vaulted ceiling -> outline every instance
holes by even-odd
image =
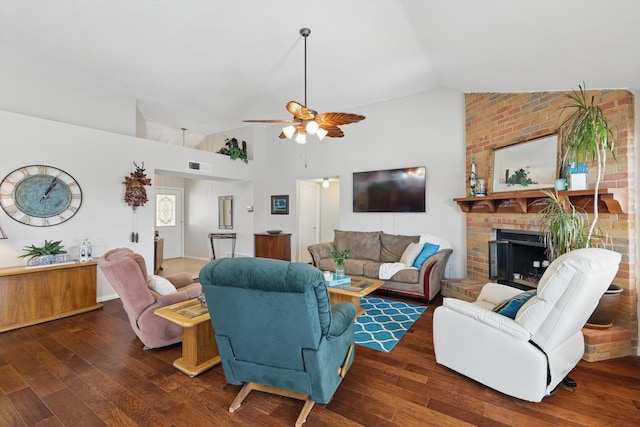
[[[312,29],[308,41],[308,105],[316,110],[357,112],[357,107],[443,87],[463,92],[520,92],[572,89],[584,81],[589,89],[622,88],[640,91],[640,0],[199,0],[163,1],[141,0],[20,0],[0,0],[0,48],[16,48],[47,61],[81,68],[138,99],[138,108],[147,121],[206,134],[241,126],[244,118],[289,118],[284,107],[289,100],[304,102],[304,40],[298,32],[303,26]]]

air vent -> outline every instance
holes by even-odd
[[[204,172],[212,172],[212,165],[213,164],[190,161],[188,163],[188,168],[192,170],[196,170]]]

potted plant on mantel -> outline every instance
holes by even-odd
[[[548,204],[539,214],[541,228],[549,255],[552,259],[573,249],[600,246],[606,243],[606,235],[597,228],[598,216],[598,195],[600,183],[604,175],[607,156],[610,151],[615,158],[613,133],[610,124],[600,106],[595,105],[594,97],[587,99],[586,88],[579,84],[579,90],[565,95],[571,101],[561,108],[562,113],[569,111],[570,115],[562,121],[559,130],[560,143],[564,149],[563,166],[569,162],[594,163],[597,169],[593,205],[593,219],[589,225],[587,213],[578,210],[571,203],[568,196],[546,191]],[[620,286],[612,284],[601,299],[600,303],[587,323],[590,327],[603,328],[611,326],[622,290]]]

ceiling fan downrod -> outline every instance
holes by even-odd
[[[304,104],[306,108],[308,106],[307,101],[307,37],[310,35],[311,31],[308,27],[300,29],[300,33],[304,38]]]

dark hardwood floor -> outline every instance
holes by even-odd
[[[181,345],[146,352],[131,330],[119,300],[105,302],[102,310],[0,334],[0,426],[281,426],[293,424],[303,402],[253,391],[237,412],[231,415],[227,409],[240,387],[225,384],[222,367],[218,366],[192,379],[174,369],[171,362],[180,356]],[[391,353],[386,354],[357,346],[355,363],[328,405],[316,404],[304,426],[457,426],[461,425],[502,426],[640,426],[640,357],[628,357],[597,363],[581,362],[571,376],[579,383],[575,393],[560,391],[536,404],[502,395],[435,363],[431,331],[433,310],[440,302],[439,298],[414,325]]]

